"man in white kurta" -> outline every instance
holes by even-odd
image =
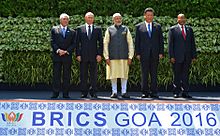
[[[114,25],[108,27],[105,33],[104,42],[104,50],[103,54],[105,59],[106,59],[106,78],[107,80],[111,80],[112,89],[112,93],[111,98],[116,98],[118,97],[117,92],[117,78],[121,79],[121,93],[122,98],[130,98],[130,97],[127,93],[127,82],[129,69],[129,65],[131,64],[133,56],[134,56],[134,50],[132,36],[127,26],[122,25],[122,16],[118,13],[113,14],[113,19]]]

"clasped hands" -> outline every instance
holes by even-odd
[[[64,56],[62,55],[68,54],[68,52],[64,50],[60,49],[58,52],[59,56]]]

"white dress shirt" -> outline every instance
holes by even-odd
[[[146,26],[147,30],[148,31],[149,31],[148,26],[149,23],[150,25],[150,32],[152,32],[152,22],[148,23],[145,21]]]
[[[88,37],[89,26],[86,22],[86,29],[87,35]],[[91,34],[93,30],[93,24],[90,24]]]
[[[184,24],[183,26],[185,35],[186,35],[186,28]],[[178,24],[179,27],[182,33],[182,25]]]
[[[67,30],[67,26],[63,27],[65,26],[59,25],[61,26],[61,30],[63,30],[64,27],[65,31]]]

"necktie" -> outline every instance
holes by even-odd
[[[62,34],[64,38],[65,36],[66,30],[64,29],[66,28],[62,28]]]
[[[150,23],[148,25],[148,34],[151,39],[151,34]]]
[[[90,40],[91,36],[91,26],[89,24],[88,29],[88,37]]]
[[[182,26],[182,35],[184,39],[185,41],[186,39],[186,33],[185,35],[183,24]]]

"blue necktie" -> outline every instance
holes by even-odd
[[[151,33],[150,24],[148,24],[148,34],[151,39]]]
[[[66,28],[62,28],[62,34],[64,38],[65,36],[66,30],[64,29]]]

